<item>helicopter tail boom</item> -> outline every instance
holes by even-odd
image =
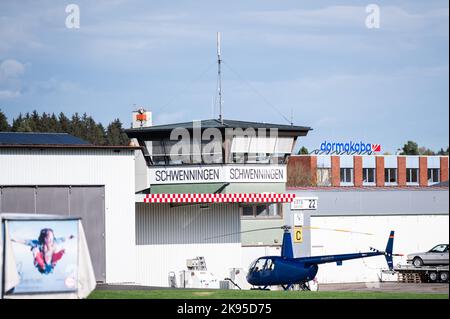
[[[393,268],[393,256],[400,256],[397,254],[393,254],[394,232],[395,231],[391,231],[390,233],[385,251],[380,251],[376,249],[372,248],[370,252],[355,253],[351,254],[329,255],[309,257],[298,258],[296,260],[304,263],[308,265],[330,263],[334,262],[341,266],[343,261],[347,260],[371,257],[375,256],[384,255],[386,259],[389,269],[392,270]]]

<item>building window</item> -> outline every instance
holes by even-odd
[[[440,170],[436,168],[432,168],[428,169],[428,184],[432,184],[439,183],[440,181],[440,175],[439,177]]]
[[[254,215],[253,210],[253,206],[243,206],[242,209],[242,216],[247,217],[253,217]]]
[[[146,141],[145,144],[154,165],[174,165],[191,164],[214,163],[222,163],[222,148],[220,140],[212,142],[203,140],[200,145],[191,145],[192,140],[186,141],[176,141],[168,139],[160,139],[162,140]],[[179,147],[183,144],[178,143],[183,143],[185,147]]]
[[[341,184],[353,184],[353,168],[341,168],[340,171],[340,180]]]
[[[396,184],[397,182],[397,168],[385,168],[385,183],[388,184]]]
[[[256,213],[256,217],[265,217],[269,216],[269,206],[263,205],[257,205],[256,207],[255,205]]]
[[[331,168],[318,168],[317,171],[317,185],[320,186],[330,186],[331,184]]]
[[[281,218],[282,216],[282,205],[278,204],[256,204],[254,205],[245,205],[241,206],[241,216],[247,218]]]
[[[418,184],[418,173],[419,169],[417,168],[407,168],[406,171],[406,182],[409,184]]]
[[[363,183],[366,184],[375,184],[375,168],[363,168]]]
[[[291,154],[294,141],[293,137],[275,137],[239,135],[232,137],[230,154],[231,154],[230,160],[234,163],[262,163],[281,164],[285,164],[288,156]]]

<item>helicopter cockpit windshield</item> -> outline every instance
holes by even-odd
[[[272,259],[270,258],[259,258],[251,264],[249,271],[250,272],[256,272],[265,270],[269,270],[271,271],[273,270],[275,265]]]

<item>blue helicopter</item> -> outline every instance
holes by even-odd
[[[269,286],[279,285],[285,290],[291,289],[294,285],[298,284],[302,290],[310,290],[309,282],[314,279],[318,271],[319,264],[330,263],[335,263],[340,266],[344,260],[356,259],[384,255],[389,269],[393,270],[393,256],[403,256],[399,254],[393,254],[394,232],[391,230],[385,251],[380,251],[371,247],[369,252],[317,256],[294,258],[291,235],[290,230],[290,226],[281,226],[284,231],[282,245],[281,256],[268,256],[260,257],[251,264],[246,279],[250,284],[266,291]]]

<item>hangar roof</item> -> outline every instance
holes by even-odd
[[[5,145],[88,145],[89,143],[79,138],[66,133],[46,133],[24,132],[0,132],[0,144]]]
[[[128,146],[112,146],[94,145],[67,133],[51,133],[29,132],[0,132],[0,148],[72,148],[95,149],[140,149],[140,147]]]
[[[270,129],[276,129],[282,132],[296,133],[297,136],[304,136],[312,129],[311,127],[288,125],[275,124],[260,122],[253,122],[233,120],[228,120],[224,119],[222,124],[220,120],[217,119],[199,120],[202,129],[213,128],[223,129],[230,128],[238,128],[245,129],[250,128],[257,129],[261,128]],[[189,130],[193,130],[193,121],[189,122],[185,122],[163,125],[159,125],[143,128],[127,129],[125,131],[129,137],[137,137],[141,135],[146,135],[146,133],[166,133],[171,131],[176,128],[185,128]]]

